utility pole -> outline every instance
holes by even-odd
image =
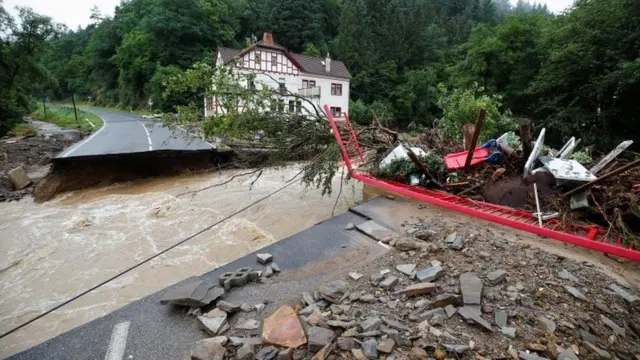
[[[72,101],[74,109],[75,118],[77,123],[79,123],[77,112],[75,101],[74,94],[72,91]]]

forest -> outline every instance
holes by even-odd
[[[273,33],[275,41],[292,51],[343,60],[352,74],[350,115],[356,122],[369,123],[373,109],[379,119],[394,128],[411,131],[446,121],[455,126],[473,121],[480,106],[499,123],[522,118],[532,119],[536,128],[546,127],[551,141],[557,143],[571,135],[582,137],[585,144],[609,145],[623,138],[638,139],[637,123],[640,103],[640,0],[579,0],[566,12],[552,15],[544,5],[519,0],[513,5],[507,0],[123,0],[111,16],[104,16],[96,9],[91,16],[91,23],[85,28],[67,29],[46,16],[23,7],[14,20],[2,6],[0,13],[0,134],[5,132],[43,98],[55,101],[71,97],[100,105],[128,108],[151,108],[168,113],[202,95],[199,91],[165,94],[165,83],[198,62],[212,64],[217,46],[241,48],[260,38],[265,30]]]

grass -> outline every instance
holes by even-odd
[[[91,113],[77,109],[78,117],[78,122],[76,120],[73,108],[62,107],[47,107],[45,116],[42,106],[40,106],[30,115],[33,119],[52,123],[66,129],[76,129],[85,132],[91,132],[100,128],[103,122],[99,117]],[[94,126],[89,123],[90,121]]]
[[[131,113],[138,115],[149,115],[158,112],[155,112],[143,109],[132,109],[130,112],[129,110],[116,107],[109,107],[93,105],[93,104],[85,102],[76,102],[76,107],[82,107],[87,109],[96,110],[108,111],[112,112],[132,114]],[[72,104],[68,103],[58,104],[61,106],[72,107]]]
[[[9,137],[10,136],[24,136],[35,135],[36,133],[36,128],[33,126],[29,124],[24,123],[20,123],[16,125],[8,132]]]

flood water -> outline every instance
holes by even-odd
[[[192,195],[176,196],[182,193],[225,181],[233,175],[233,171],[189,177],[149,179],[97,189],[91,189],[64,194],[44,204],[35,204],[31,200],[0,204],[0,332],[4,332],[181,240],[279,188],[300,170],[294,168],[278,170],[268,170],[251,186],[252,177],[238,178],[226,185],[209,189]],[[321,197],[320,191],[296,184],[145,265],[12,334],[0,340],[0,358],[4,358],[33,346],[188,277],[203,274],[273,242],[298,232],[330,217],[338,192],[340,179],[337,175],[332,196]],[[343,212],[361,198],[361,188],[350,182],[343,190],[336,207],[335,214]]]

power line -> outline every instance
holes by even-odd
[[[300,171],[295,177],[288,181],[288,183],[280,188],[233,213],[195,233],[188,237],[152,256],[134,265],[104,281],[88,289],[43,313],[0,335],[0,339],[1,339],[30,324],[60,308],[99,288],[125,274],[158,257],[203,233],[239,214],[265,200],[296,183],[294,181],[301,173]]]

